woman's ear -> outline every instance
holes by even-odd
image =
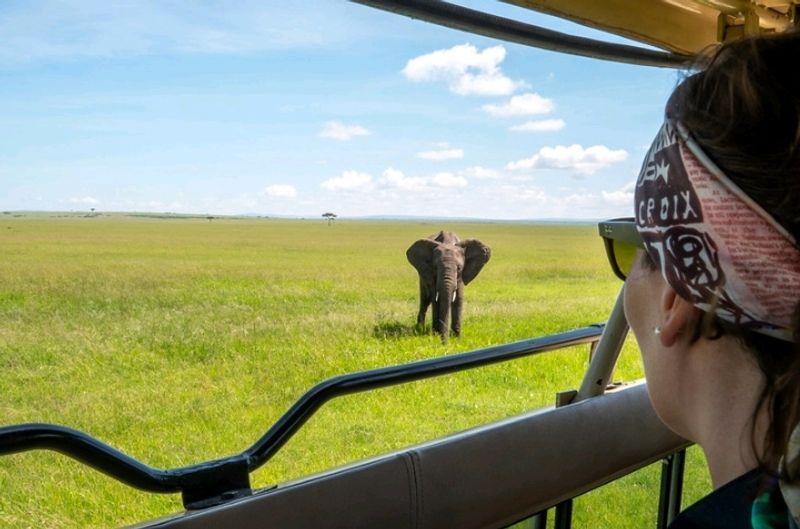
[[[697,324],[698,310],[692,304],[681,297],[667,284],[665,283],[663,292],[661,296],[661,325],[660,340],[663,346],[670,347],[680,340],[692,326]]]

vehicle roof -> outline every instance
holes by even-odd
[[[615,43],[562,33],[524,22],[524,11],[517,17],[503,17],[450,2],[435,0],[352,0],[363,4],[476,34],[551,50],[607,60],[662,67],[683,67],[697,54],[715,45],[758,33],[780,31],[798,25],[798,0],[503,0],[507,3],[562,18],[612,34],[622,36],[655,48]]]
[[[560,17],[669,51],[682,54],[695,54],[712,45],[760,31],[781,31],[797,22],[797,0],[562,0],[504,0],[509,3]]]

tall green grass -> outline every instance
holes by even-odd
[[[580,225],[337,221],[329,227],[324,220],[222,219],[162,219],[103,215],[91,217],[0,216],[0,424],[52,422],[80,429],[154,467],[173,468],[237,453],[256,441],[311,385],[335,375],[460,352],[563,331],[606,320],[620,285],[609,270],[594,226]],[[557,391],[578,387],[587,362],[586,346],[331,401],[270,462],[251,476],[254,486],[261,487],[551,404]],[[122,526],[181,510],[179,495],[154,495],[130,489],[61,455],[39,451],[0,457],[0,528],[73,528]],[[444,345],[434,336],[414,332],[418,290],[416,273],[406,260],[405,249],[414,241],[441,229],[455,230],[462,238],[480,238],[493,249],[492,260],[466,291],[462,337]],[[646,527],[654,522],[659,470],[654,467],[577,500],[574,527]],[[686,502],[709,488],[699,453],[690,454]],[[629,381],[643,376],[638,353],[629,343],[621,357],[615,378]]]

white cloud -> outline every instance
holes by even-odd
[[[402,171],[389,167],[383,173],[383,179],[388,182],[393,183],[398,183],[404,180],[405,177]]]
[[[341,141],[348,141],[354,137],[359,136],[366,136],[371,134],[370,131],[363,127],[358,125],[346,125],[336,121],[331,121],[324,123],[319,135],[320,137],[333,139]]]
[[[634,193],[636,182],[635,179],[618,190],[609,192],[605,191],[601,191],[601,196],[606,203],[616,206],[632,206],[634,202]]]
[[[487,104],[482,107],[484,111],[495,117],[506,117],[540,114],[546,114],[552,111],[555,106],[552,100],[543,97],[536,93],[527,93],[516,96],[513,96],[508,103],[501,105]]]
[[[461,149],[441,149],[441,150],[417,152],[417,157],[424,159],[438,161],[457,159],[463,158],[465,152]]]
[[[564,128],[565,122],[561,119],[546,119],[548,120],[529,121],[519,125],[512,126],[509,130],[516,132],[549,132],[558,131]]]
[[[371,189],[372,185],[372,177],[366,173],[355,171],[344,171],[340,176],[322,182],[321,188],[331,191],[363,191]]]
[[[493,183],[493,185],[480,188],[480,198],[474,193],[461,198],[461,203],[476,210],[480,210],[485,218],[512,219],[539,219],[544,218],[587,219],[610,218],[629,215],[632,208],[632,199],[616,196],[617,191],[607,192],[598,190],[580,189],[575,190],[565,189],[552,190],[527,183]],[[628,186],[618,190],[624,192]]]
[[[403,172],[390,167],[384,171],[383,176],[379,182],[385,189],[398,189],[406,191],[419,192],[428,192],[435,188],[463,188],[468,186],[468,181],[464,176],[446,172],[437,173],[432,176],[426,177],[411,177],[405,176]]]
[[[615,206],[632,205],[634,201],[633,194],[632,192],[628,192],[616,191],[610,192],[602,191],[601,195],[604,201]]]
[[[505,59],[506,51],[502,46],[489,47],[479,52],[477,48],[469,44],[462,44],[443,50],[439,50],[409,60],[402,72],[410,81],[419,82],[446,81],[451,92],[461,95],[509,95],[525,84],[511,79],[502,73],[498,65]]]
[[[98,200],[90,196],[86,196],[82,197],[72,197],[68,199],[68,202],[74,204],[91,205],[95,205],[100,204]]]
[[[384,171],[381,183],[386,186],[406,190],[413,191],[424,190],[427,186],[427,182],[424,178],[418,177],[407,177],[400,171],[390,167]]]
[[[458,176],[451,173],[444,172],[442,173],[438,173],[433,176],[431,180],[433,185],[444,188],[463,188],[468,185],[468,181],[462,176]]]
[[[279,198],[293,198],[297,196],[296,188],[290,185],[280,184],[267,186],[264,190],[264,194],[270,197]]]
[[[560,169],[571,170],[580,175],[589,175],[600,169],[627,159],[628,153],[624,150],[612,150],[605,146],[601,145],[592,146],[584,149],[581,145],[574,144],[570,146],[543,147],[532,157],[507,164],[506,168],[510,170],[537,169]]]
[[[480,166],[475,166],[463,170],[461,172],[464,176],[479,179],[495,179],[499,177],[499,172],[493,169],[484,168]]]

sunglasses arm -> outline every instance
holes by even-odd
[[[572,402],[575,402],[603,394],[607,386],[611,381],[612,374],[620,352],[628,332],[629,326],[624,314],[623,303],[623,289],[621,289],[599,341],[593,353],[590,364],[585,374],[579,390]]]

